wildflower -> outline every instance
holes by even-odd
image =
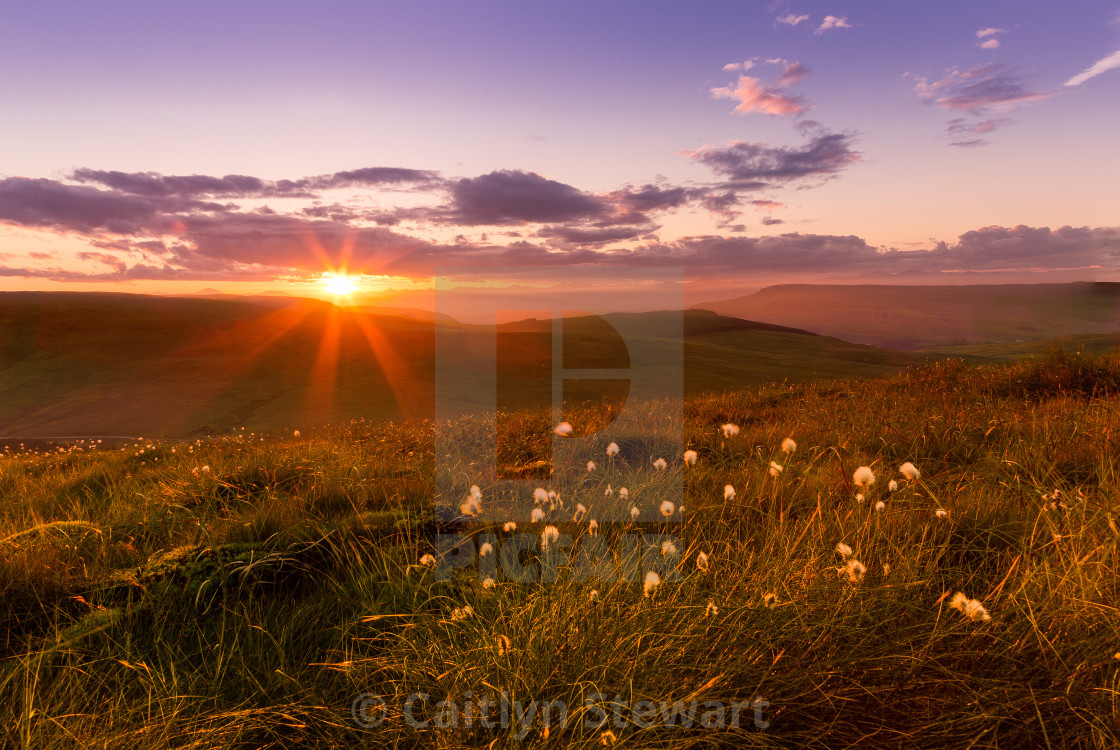
[[[631,507],[630,513],[632,520],[637,520],[640,513],[639,508],[635,505]]]
[[[609,456],[613,456],[617,455],[620,451],[618,444],[612,441],[607,447],[606,451]]]
[[[608,486],[604,493],[605,497],[610,497],[613,493],[613,489],[612,489],[611,485],[608,484]]]
[[[678,508],[678,513],[682,515],[684,514],[686,509],[684,505],[683,505]]]
[[[777,602],[777,597],[775,593],[768,593],[763,596],[763,603],[767,608],[772,609],[776,606]]]
[[[542,504],[548,501],[549,497],[547,492],[542,488],[539,487],[534,490],[533,497],[534,495],[534,501],[538,504]]]
[[[689,466],[694,466],[698,458],[697,452],[693,450],[686,450],[683,455],[684,462]]]
[[[509,637],[504,635],[498,635],[496,639],[498,651],[499,655],[505,655],[511,648],[511,641]]]
[[[542,548],[548,548],[551,542],[558,540],[559,536],[559,531],[557,527],[552,525],[547,525],[542,532]]]
[[[493,547],[491,543],[485,542],[480,546],[479,551],[480,556],[485,556],[493,552]]]
[[[954,609],[958,609],[962,612],[964,611],[964,607],[970,599],[962,592],[956,592],[952,598],[951,598],[949,606]]]
[[[769,472],[771,476],[776,477],[784,470],[783,466],[771,460],[769,468]]]
[[[731,500],[735,495],[735,488],[729,484],[724,487],[724,494],[725,500]]]
[[[736,425],[732,423],[728,423],[721,426],[722,431],[723,429],[724,437],[729,438],[738,435],[741,429]]]
[[[457,621],[469,618],[474,615],[473,607],[466,605],[460,608],[458,606],[451,611],[451,616],[452,620]]]
[[[618,490],[619,498],[623,500],[628,500],[628,488],[623,487]]]
[[[845,568],[840,569],[842,572],[846,572],[851,583],[859,583],[866,572],[866,567],[858,560],[851,558],[848,562]]]
[[[874,484],[876,478],[869,466],[861,466],[853,473],[853,482],[858,486],[869,486]]]
[[[596,464],[592,461],[588,461],[587,464],[587,468],[586,466],[588,472],[593,472],[596,468]]]
[[[481,513],[481,502],[477,497],[471,496],[460,505],[460,510],[463,515],[474,516]]]
[[[852,551],[851,547],[842,542],[837,544],[835,551],[840,554],[846,559],[852,555]]]
[[[784,452],[788,453],[792,453],[796,451],[797,447],[797,443],[791,438],[787,438],[782,441],[781,448]]]
[[[516,522],[512,521],[504,522],[503,529],[506,532],[511,532],[516,530],[517,526]]]
[[[430,554],[425,554],[419,560],[420,564],[430,567],[434,567],[436,563],[434,556]]]
[[[661,548],[661,555],[666,556],[675,555],[678,551],[675,545],[671,541],[667,540],[662,543]]]
[[[597,536],[598,532],[598,522],[594,519],[589,520],[589,532],[588,532],[590,536]]]
[[[885,509],[885,503],[882,501],[878,501],[875,506],[875,510],[877,511],[881,511]]]
[[[883,573],[884,577],[889,576],[889,575],[891,571],[891,566],[888,564],[884,564],[883,567]]]
[[[589,600],[593,602],[599,598],[599,591],[592,589],[589,594]]]
[[[577,503],[576,509],[573,517],[573,521],[577,522],[581,521],[586,514],[587,510],[585,506],[579,503]]]
[[[488,577],[482,582],[482,587],[486,590],[490,590],[494,589],[496,585],[496,581],[492,577]]]
[[[554,428],[554,433],[560,436],[568,436],[572,434],[573,428],[568,422],[562,422]]]
[[[888,484],[888,489],[891,493],[898,489],[898,485],[897,481],[892,479]]]
[[[478,485],[472,485],[470,488],[470,494],[471,496],[480,500],[482,499],[482,494],[480,489]]]
[[[705,617],[717,615],[719,611],[713,600],[709,600],[706,608]]]
[[[909,480],[917,480],[920,476],[920,471],[910,462],[906,462],[899,467],[899,471]]]
[[[661,504],[660,508],[660,512],[664,517],[668,517],[672,515],[675,511],[675,506],[673,502],[666,500]]]
[[[948,517],[949,513],[942,509],[937,509],[934,514],[939,518],[943,519]]]
[[[605,730],[600,737],[600,743],[602,746],[609,747],[614,745],[617,741],[617,737],[614,732],[610,730]]]
[[[667,468],[668,464],[664,459],[660,457],[653,462],[654,467],[659,470],[663,470]]]
[[[855,497],[858,503],[862,503],[863,502],[865,498],[864,494],[860,493],[857,493]]]
[[[298,430],[294,430],[293,436],[297,438],[301,436],[300,430],[296,429]]]
[[[644,596],[649,597],[661,583],[661,579],[658,573],[654,571],[648,571],[646,574],[643,585]]]
[[[543,521],[544,515],[544,511],[538,507],[534,508],[531,514],[531,523],[537,523]]]
[[[702,571],[707,571],[709,567],[709,555],[704,552],[700,552],[697,557],[696,564],[698,569]]]

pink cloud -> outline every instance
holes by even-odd
[[[792,26],[796,26],[801,23],[809,19],[809,15],[798,15],[790,13],[783,17],[775,18],[776,22]]]
[[[798,97],[789,96],[783,93],[779,87],[764,85],[758,78],[740,75],[737,88],[733,89],[729,86],[710,89],[715,98],[737,99],[739,102],[734,111],[741,114],[749,114],[755,112],[780,116],[798,115],[804,112],[803,100]]]
[[[998,39],[993,38],[986,40],[979,45],[981,49],[995,49],[1000,47],[1000,43]]]
[[[822,23],[814,33],[820,34],[827,30],[836,29],[843,29],[852,28],[846,17],[838,17],[829,15],[824,18]]]

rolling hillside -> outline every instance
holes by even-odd
[[[899,350],[913,350],[932,347],[990,344],[1014,344],[1079,334],[1104,333],[1120,330],[1120,284],[1080,282],[1067,284],[944,286],[838,285],[784,285],[768,287],[752,295],[694,306],[729,316],[795,327],[855,342]]]
[[[493,329],[444,321],[435,323],[344,309],[316,300],[170,298],[135,295],[74,293],[0,293],[0,436],[97,435],[185,436],[246,426],[247,430],[283,430],[361,418],[377,420],[431,417],[436,344],[452,372],[478,366],[476,353],[493,344]],[[684,318],[685,393],[695,394],[819,377],[857,377],[890,374],[920,359],[796,330],[719,316],[706,311],[688,311]],[[617,335],[596,318],[570,319],[565,323],[565,367],[642,367],[648,382],[681,388],[680,314],[664,312],[605,316],[631,344],[620,352]],[[504,409],[541,403],[552,394],[540,353],[551,350],[550,321],[525,321],[502,328],[511,335],[502,357],[500,402]],[[452,397],[454,407],[466,412],[482,407],[494,392],[465,389]]]

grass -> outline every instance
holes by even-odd
[[[448,531],[501,542],[544,526],[527,521],[532,499],[507,481],[486,482],[467,445],[485,445],[486,424],[467,418],[436,428],[431,422],[346,425],[278,437],[238,432],[196,441],[90,446],[0,457],[0,738],[11,747],[603,747],[1032,747],[1115,747],[1120,741],[1120,543],[1116,458],[1120,453],[1120,361],[1113,355],[1064,355],[989,368],[942,361],[892,378],[783,385],[689,399],[681,440],[674,442],[670,407],[648,404],[644,426],[615,425],[583,445],[569,440],[549,463],[550,419],[539,413],[503,415],[498,454],[505,474],[563,487],[564,508],[546,512],[546,522],[588,545],[588,526],[570,521],[577,501],[603,522],[599,537],[619,553],[637,531],[674,538],[677,555],[652,560],[680,573],[646,597],[637,581],[578,581],[574,566],[557,565],[555,580],[515,584],[500,574],[487,590],[474,569],[456,570],[444,580],[420,561]],[[513,702],[559,701],[568,707],[568,723],[486,728],[477,701],[503,693]],[[441,489],[465,496],[471,482],[483,485],[484,520],[441,523],[431,499]],[[416,715],[431,720],[441,699],[472,708],[473,721],[445,712],[446,728],[410,726],[403,707],[418,692],[429,696]],[[687,706],[701,703],[692,727],[649,721],[614,707]],[[608,523],[607,486],[627,487],[642,516]],[[381,696],[388,709],[383,722],[366,728],[354,720],[351,707],[367,692]],[[736,727],[703,712],[757,700],[768,728],[756,727],[749,708]],[[580,434],[607,425],[601,407],[573,408],[566,416]],[[949,605],[956,591],[982,602],[992,619],[975,621]],[[667,454],[669,470],[652,470],[649,459],[672,446],[698,451],[695,467]],[[686,510],[665,523],[655,508],[678,485]],[[846,543],[867,572],[850,582],[837,544]],[[869,466],[878,478],[870,487],[854,487],[853,472]],[[512,507],[518,532],[503,532],[500,507]],[[897,472],[906,460],[922,471],[912,482]],[[730,439],[719,428],[729,421],[743,429]],[[789,455],[778,447],[787,436],[799,444]],[[611,438],[622,448],[614,459],[604,451]],[[707,571],[696,566],[701,551],[711,556]]]

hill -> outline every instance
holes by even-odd
[[[283,430],[363,418],[375,421],[432,416],[437,334],[448,366],[463,372],[479,366],[474,353],[493,341],[494,328],[463,325],[451,320],[427,321],[342,308],[318,300],[278,298],[178,298],[114,294],[56,293],[0,293],[0,436],[91,435],[191,435],[245,426],[250,430]],[[782,381],[800,382],[818,377],[873,376],[892,373],[920,359],[782,327],[739,320],[697,310],[683,315],[672,312],[610,315],[605,319],[627,336],[630,347],[619,360],[617,335],[597,317],[565,320],[565,366],[590,367],[642,366],[646,381],[680,391],[683,359],[685,393],[700,394]],[[542,352],[551,357],[551,320],[505,326],[502,331],[517,337],[517,346],[507,346],[500,363],[505,407],[545,403],[551,396],[551,382],[541,375]],[[452,403],[463,412],[485,407],[494,390],[453,392]]]
[[[931,347],[1027,342],[1078,334],[1105,333],[1120,330],[1120,283],[1081,282],[1064,284],[939,286],[843,285],[782,285],[765,288],[752,295],[694,306],[724,315],[801,328],[849,341],[898,350],[914,350]]]

